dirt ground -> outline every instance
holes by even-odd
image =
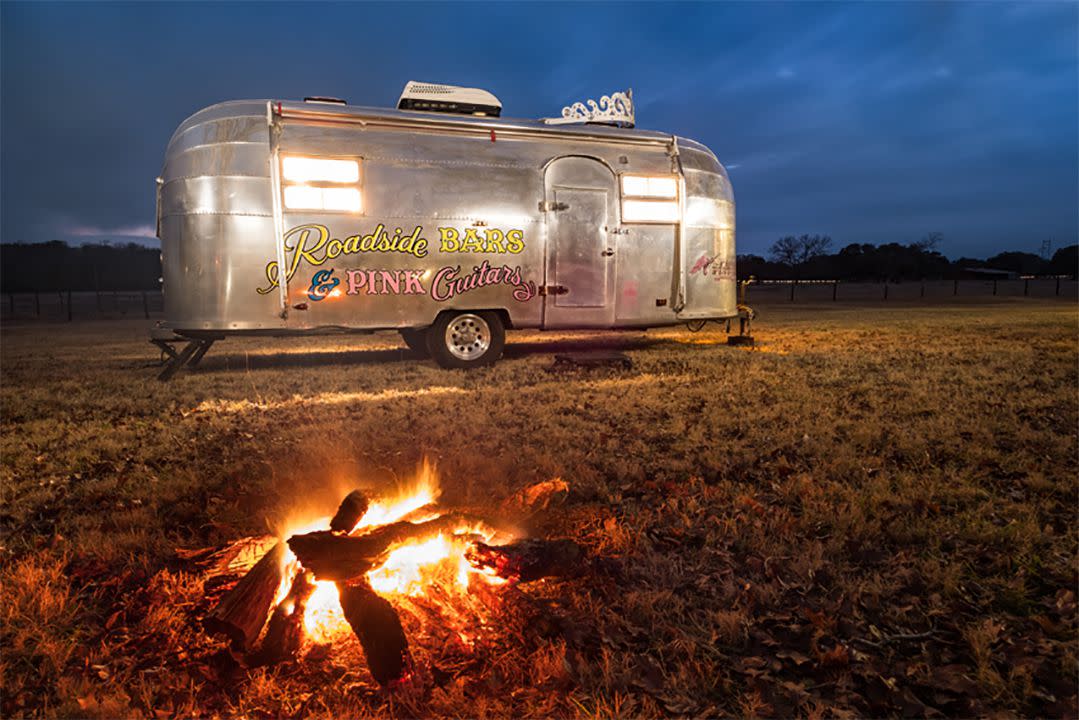
[[[159,384],[145,321],[4,325],[2,332],[2,460],[0,652],[0,716],[133,717],[213,716],[462,717],[1066,715],[1077,713],[1077,526],[1079,311],[1073,301],[1009,298],[950,306],[764,306],[754,349],[727,348],[718,329],[566,334],[511,333],[504,361],[480,372],[444,371],[409,354],[395,335],[294,340],[232,340],[216,345],[197,370]],[[534,583],[496,612],[465,660],[415,637],[416,660],[430,670],[427,682],[406,692],[381,691],[370,678],[355,643],[308,647],[301,658],[270,668],[243,668],[200,630],[204,581],[175,552],[278,530],[299,512],[331,513],[343,490],[358,483],[383,488],[409,477],[425,458],[436,465],[446,503],[500,512],[519,489],[558,476],[571,490],[551,506],[507,517],[529,535],[576,538],[596,560],[581,577]],[[553,352],[599,347],[625,351],[634,368],[550,371]]]

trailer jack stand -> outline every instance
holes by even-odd
[[[740,316],[739,321],[740,327],[738,335],[728,335],[727,342],[728,346],[752,346],[756,343],[750,332],[750,318],[746,316]]]
[[[751,346],[755,345],[755,341],[751,333],[751,324],[752,320],[755,316],[755,311],[747,305],[738,305],[739,317],[739,331],[738,335],[728,335],[727,342],[728,346]],[[728,333],[730,332],[729,321],[728,322]]]
[[[174,339],[151,339],[152,343],[161,349],[164,358],[163,362],[164,366],[157,379],[163,382],[169,381],[183,366],[196,367],[214,342],[216,338],[182,338],[178,336]],[[173,344],[187,339],[187,344],[178,353]]]
[[[729,335],[730,329],[730,323],[729,319],[727,326],[728,337],[727,341],[729,346],[753,346],[755,342],[751,332],[751,323],[757,314],[746,302],[747,287],[755,281],[755,276],[739,282],[738,301],[739,335]]]

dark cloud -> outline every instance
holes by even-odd
[[[641,125],[694,137],[713,148],[730,169],[738,198],[740,251],[761,253],[780,233],[829,232],[840,246],[848,242],[910,242],[930,231],[943,231],[948,255],[988,255],[1005,248],[1035,250],[1046,237],[1059,245],[1074,242],[1079,231],[1079,118],[1079,5],[1062,3],[1025,3],[503,4],[75,4],[0,4],[2,107],[0,236],[4,241],[139,236],[153,221],[153,184],[168,137],[185,116],[216,101],[245,97],[298,98],[315,93],[342,96],[356,104],[392,105],[406,79],[424,79],[490,88],[502,99],[508,116],[554,115],[566,103],[632,85]]]

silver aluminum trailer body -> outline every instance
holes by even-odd
[[[487,311],[512,328],[641,328],[737,317],[734,200],[726,172],[708,148],[694,141],[660,133],[598,125],[550,125],[534,121],[264,100],[227,102],[204,109],[183,122],[170,141],[158,187],[157,227],[162,249],[166,329],[186,337],[428,328],[452,313]],[[345,175],[320,176],[320,160],[344,161]],[[649,192],[648,178],[655,178],[662,202],[628,194]],[[678,205],[676,215],[651,218],[665,203]],[[629,222],[630,209],[649,221]],[[321,203],[330,210],[295,209]]]

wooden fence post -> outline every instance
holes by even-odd
[[[1056,279],[1055,295],[1058,296],[1060,295],[1060,279],[1058,276]]]
[[[887,281],[885,281],[883,291],[883,300],[886,301],[888,300],[888,285]]]
[[[997,280],[995,279],[993,280],[992,291],[992,295],[995,296],[997,295]]]
[[[14,316],[15,312],[15,301],[13,293],[9,293],[9,311],[11,316]]]
[[[73,319],[72,300],[72,291],[69,289],[67,292],[67,318],[70,323]]]
[[[957,296],[958,292],[958,287],[959,283],[958,279],[957,279],[953,281],[953,296]]]
[[[99,289],[95,291],[97,315],[100,317],[103,313],[101,301],[101,293]]]
[[[34,295],[35,303],[35,315],[39,317],[41,313],[40,302],[40,295],[39,291],[35,291]]]
[[[920,288],[920,298],[924,299],[925,295],[925,284],[924,279],[921,283]]]
[[[790,300],[792,303],[795,299],[795,286],[796,288],[797,281],[795,281],[791,283],[790,294]]]
[[[838,281],[834,281],[836,282],[833,282],[833,294],[832,292],[833,297],[832,298],[833,302],[837,301],[837,299]]]
[[[1029,279],[1024,279],[1024,289],[1023,293],[1025,297],[1029,295]]]

